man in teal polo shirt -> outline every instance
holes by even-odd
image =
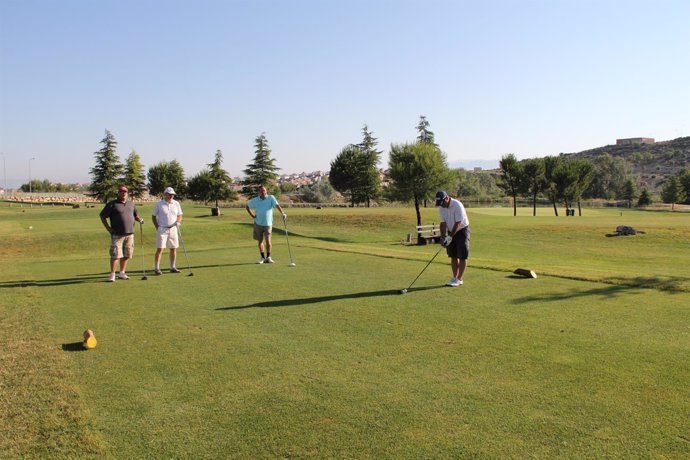
[[[259,196],[255,197],[247,202],[246,209],[250,216],[254,219],[253,234],[253,238],[258,241],[258,245],[261,256],[261,258],[257,263],[261,264],[274,262],[271,256],[271,252],[272,246],[271,237],[273,217],[273,208],[277,208],[280,213],[283,220],[285,221],[286,215],[274,196],[267,194],[267,189],[262,184],[259,188]]]

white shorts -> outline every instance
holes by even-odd
[[[175,249],[179,247],[178,238],[178,232],[177,227],[168,228],[164,227],[159,227],[157,231],[157,248],[160,249],[166,248],[171,249]]]

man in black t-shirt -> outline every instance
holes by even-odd
[[[111,235],[110,254],[110,274],[108,280],[110,282],[114,282],[116,277],[115,273],[118,261],[120,266],[119,278],[125,280],[129,279],[126,273],[127,262],[132,257],[134,242],[134,221],[144,224],[133,202],[128,199],[128,189],[124,186],[119,186],[117,199],[108,202],[100,214],[101,221],[106,229]]]

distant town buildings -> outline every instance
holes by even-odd
[[[308,173],[305,172],[292,174],[287,174],[279,176],[277,180],[278,185],[285,183],[291,183],[298,187],[304,186],[308,186],[318,182],[328,175],[328,173],[323,171],[316,171]]]
[[[646,144],[654,144],[655,140],[654,138],[650,138],[638,137],[640,138],[636,138],[618,139],[616,141],[616,145],[625,145]]]

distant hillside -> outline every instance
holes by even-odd
[[[690,137],[683,137],[672,140],[659,142],[652,144],[609,145],[576,153],[562,154],[571,158],[592,160],[598,156],[608,154],[614,157],[623,157],[632,167],[632,174],[637,180],[637,189],[646,188],[653,192],[658,192],[662,187],[665,180],[683,168],[690,167]]]

